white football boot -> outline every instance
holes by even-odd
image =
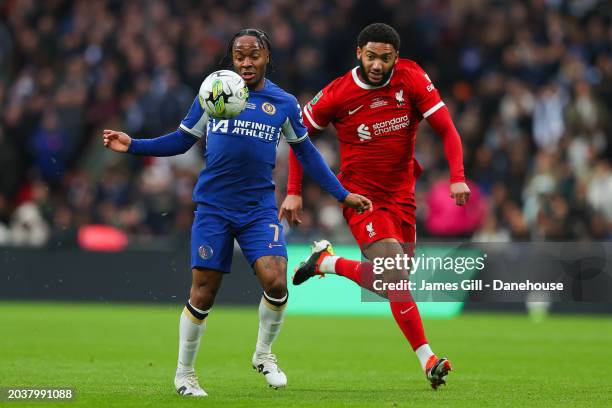
[[[191,371],[193,372],[182,373],[175,376],[174,382],[177,393],[183,396],[202,397],[208,396],[208,394],[200,387],[197,376],[196,377],[195,372]]]
[[[258,353],[254,353],[252,360],[252,364],[254,369],[263,374],[269,386],[275,389],[281,388],[287,386],[287,378],[285,374],[278,366],[276,356],[271,353],[266,354]]]
[[[311,255],[296,268],[292,281],[294,285],[299,285],[314,276],[324,277],[326,274],[320,271],[320,267],[321,263],[325,257],[335,255],[334,251],[330,242],[326,240],[322,240],[320,241],[315,241],[311,249]]]

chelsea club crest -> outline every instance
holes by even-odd
[[[199,255],[202,259],[206,260],[211,258],[213,254],[213,250],[211,246],[206,244],[199,246],[198,251]]]
[[[262,110],[266,113],[270,115],[274,115],[276,111],[276,107],[270,103],[266,102],[262,104]]]

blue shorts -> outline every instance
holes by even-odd
[[[246,213],[238,214],[207,205],[199,204],[196,211],[192,227],[191,246],[191,267],[218,270],[228,274],[231,270],[234,242],[236,240],[249,263],[253,265],[257,259],[263,256],[281,256],[287,258],[286,246],[283,234],[283,229],[278,219],[277,209],[273,207],[251,209]]]

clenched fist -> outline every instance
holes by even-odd
[[[372,211],[372,202],[367,198],[363,196],[358,194],[350,193],[345,199],[342,203],[347,206],[356,210],[360,214],[366,211]]]

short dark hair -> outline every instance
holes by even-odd
[[[365,27],[358,35],[357,42],[358,47],[361,48],[368,43],[372,42],[390,44],[394,47],[397,52],[400,48],[400,37],[397,31],[389,25],[382,23],[374,23]]]
[[[254,28],[246,28],[241,30],[234,35],[229,42],[227,47],[226,54],[223,58],[220,63],[222,65],[225,63],[231,66],[232,60],[232,53],[234,44],[237,38],[245,36],[251,36],[255,37],[259,45],[263,48],[267,49],[270,55],[270,61],[272,60],[271,53],[272,55],[271,44],[270,39],[266,32],[260,29]]]

